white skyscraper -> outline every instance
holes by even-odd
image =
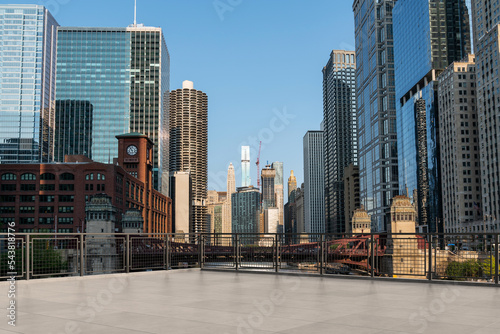
[[[246,187],[250,186],[251,182],[250,173],[250,147],[248,146],[242,146],[241,156],[242,170],[242,187]]]

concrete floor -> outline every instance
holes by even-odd
[[[185,270],[106,275],[71,278],[54,278],[17,282],[17,327],[7,325],[8,282],[0,282],[0,307],[3,314],[0,318],[0,333],[41,333],[45,334],[94,333],[219,333],[223,334],[284,333],[464,333],[500,334],[500,289],[484,287],[323,278],[294,276],[192,270]]]

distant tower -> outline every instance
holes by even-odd
[[[189,229],[189,233],[201,233],[206,232],[207,222],[206,218],[207,214],[206,199],[207,201],[207,189],[208,121],[208,100],[207,96],[204,92],[193,89],[193,82],[187,80],[183,82],[183,88],[175,90],[170,92],[170,106],[169,129],[170,142],[169,163],[169,169],[171,177],[177,172],[189,172],[191,179],[191,188],[192,202]],[[177,220],[173,220],[176,222],[176,229],[178,229]],[[179,191],[173,190],[173,195]],[[172,196],[175,203],[175,196]]]
[[[275,171],[276,174],[274,183],[275,197],[275,205],[279,211],[279,226],[283,227],[284,221],[284,199],[283,176],[283,162],[273,162],[271,166]]]
[[[241,154],[242,174],[242,187],[246,187],[250,186],[251,181],[250,174],[250,147],[248,146],[242,146]]]
[[[293,169],[292,171],[291,169],[291,174],[288,180],[288,196],[290,199],[290,195],[294,189],[295,190],[297,187],[297,183],[296,178],[294,175]]]
[[[234,168],[231,162],[228,169],[227,180],[227,198],[223,205],[223,214],[222,229],[222,233],[231,233],[232,229],[231,228],[231,195],[236,192],[235,183],[235,173]]]
[[[266,165],[266,167],[262,169],[261,175],[262,183],[262,205],[264,210],[270,207],[275,207],[275,189],[274,185],[276,172],[270,165]]]

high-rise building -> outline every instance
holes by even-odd
[[[232,217],[232,233],[259,233],[260,217],[260,193],[258,189],[251,186],[249,187],[241,187],[237,188],[237,192],[231,195]]]
[[[170,58],[161,28],[140,26],[118,28],[59,27],[57,31],[57,84],[55,98],[59,101],[71,100],[86,101],[93,106],[91,155],[94,160],[107,163],[118,155],[114,141],[114,135],[126,132],[134,132],[146,134],[155,144],[153,160],[154,187],[167,195],[168,177],[168,104],[164,99],[168,99],[170,63]],[[78,112],[67,109],[72,106],[56,101],[56,107],[64,107],[64,111],[57,110],[56,114],[63,112],[71,114]],[[74,108],[79,108],[79,104],[74,104]],[[71,149],[62,148],[65,152]]]
[[[192,200],[192,210],[189,233],[201,233],[206,232],[206,221],[207,209],[206,205],[207,195],[208,124],[208,100],[207,96],[204,92],[193,89],[193,82],[184,80],[182,89],[178,89],[170,92],[170,101],[169,134],[170,138],[169,171],[172,173],[178,171],[189,171],[191,176]],[[175,196],[172,197],[175,204]]]
[[[270,207],[275,207],[275,189],[274,184],[275,180],[276,172],[270,165],[266,165],[261,172],[262,194],[262,209],[264,210]]]
[[[88,101],[62,100],[56,101],[54,122],[55,126],[54,133],[54,161],[64,161],[64,155],[84,155],[92,160],[92,137],[93,115],[93,105]]]
[[[355,78],[356,64],[355,51],[333,50],[327,64],[323,69],[323,99],[324,153],[325,175],[325,217],[327,233],[343,233],[345,228],[344,207],[343,173],[346,166],[352,163],[357,164],[357,140]]]
[[[325,202],[324,193],[324,171],[323,148],[323,131],[308,131],[303,138],[304,170],[304,225],[305,233],[325,233],[325,215],[324,206]]]
[[[418,225],[426,226],[429,232],[443,232],[441,198],[441,187],[438,114],[436,78],[449,64],[470,54],[470,39],[467,9],[464,0],[435,2],[430,0],[421,1],[399,0],[395,3],[393,19],[394,49],[398,153],[399,192],[408,195],[417,204]]]
[[[344,192],[345,214],[345,231],[347,232],[352,231],[352,220],[355,210],[361,207],[360,201],[359,170],[359,166],[351,164],[345,168],[344,173]]]
[[[283,226],[284,220],[284,193],[283,170],[283,162],[273,162],[271,166],[275,171],[276,173],[274,184],[275,194],[275,205],[278,209],[279,213],[279,224],[278,229]]]
[[[250,170],[250,147],[248,146],[242,146],[241,149],[241,155],[242,177],[242,187],[249,187],[251,183]]]
[[[444,232],[448,233],[469,232],[470,222],[481,219],[480,212],[482,199],[481,189],[480,162],[478,121],[476,106],[476,69],[474,55],[470,55],[466,58],[453,63],[437,77],[438,87],[440,144],[442,181],[442,196]]]
[[[2,129],[0,136],[0,163],[15,163],[50,162],[51,149],[49,144],[53,135],[53,120],[49,112],[55,93],[56,45],[56,31],[58,24],[51,14],[44,6],[36,5],[0,5],[0,122]],[[113,147],[117,146],[113,136]]]
[[[291,170],[291,174],[288,180],[288,200],[290,200],[290,196],[293,190],[294,191],[297,187],[297,181],[295,175],[294,177],[294,172],[295,171]]]
[[[499,4],[494,0],[471,0],[472,23],[474,52],[475,52],[477,56],[477,51],[481,46],[479,42],[481,38],[497,25],[500,23],[500,14],[498,10]]]
[[[398,164],[396,126],[396,118],[393,45],[392,12],[396,0],[354,0],[353,9],[355,18],[356,62],[356,88],[358,139],[358,148],[360,180],[360,197],[363,205],[373,220],[373,224],[377,231],[385,231],[390,218],[389,209],[392,197],[398,194]]]
[[[234,167],[231,162],[228,168],[227,179],[227,196],[226,200],[223,205],[222,233],[231,233],[231,200],[232,194],[236,192],[235,179],[235,172]]]
[[[223,233],[223,206],[227,201],[227,192],[218,192],[214,190],[209,190],[207,193],[207,211],[208,215],[207,220],[209,226],[206,230],[210,233],[216,233],[218,234]]]

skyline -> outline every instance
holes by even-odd
[[[170,1],[138,0],[137,5],[137,23],[162,28],[171,58],[170,90],[180,89],[184,80],[194,81],[194,88],[207,92],[209,121],[208,140],[208,190],[225,190],[227,169],[231,161],[235,167],[237,187],[241,179],[240,156],[241,145],[251,145],[250,177],[255,180],[258,139],[262,140],[261,166],[276,161],[284,161],[284,177],[288,178],[291,169],[295,171],[298,187],[303,181],[302,138],[308,130],[318,130],[323,117],[322,94],[322,68],[326,65],[330,52],[334,49],[354,50],[354,19],[350,2],[333,3],[325,0],[318,1],[315,6],[304,6],[303,2],[278,0],[272,3],[261,1],[243,1],[219,11],[213,6],[228,1],[209,1],[201,3],[194,7],[187,3]],[[130,0],[130,6],[116,0],[106,2],[56,0],[35,2],[47,7],[61,26],[102,27],[126,27],[134,22],[134,2]],[[30,1],[0,1],[3,4],[26,4]],[[331,13],[343,13],[332,20]],[[238,122],[242,127],[228,127]],[[336,35],[334,31],[347,31]]]

